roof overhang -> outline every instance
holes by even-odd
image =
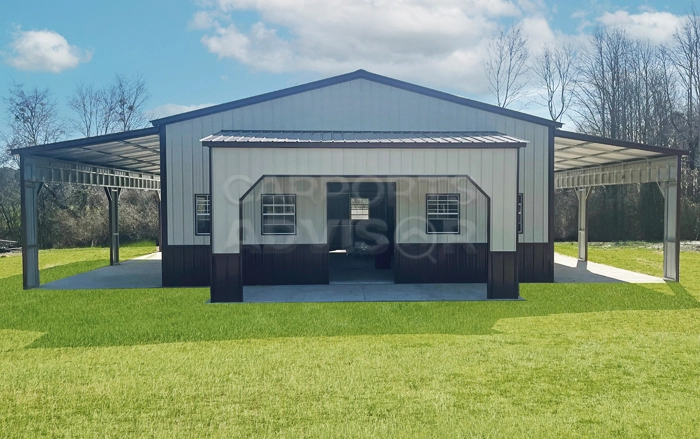
[[[654,159],[665,157],[676,157],[689,154],[688,152],[676,149],[659,147],[572,132],[556,129],[554,141],[554,171],[558,172],[625,163],[634,161]]]
[[[495,132],[460,132],[438,131],[275,131],[223,131],[201,139],[202,145],[206,147],[285,148],[520,148],[526,146],[527,141]]]
[[[143,129],[72,140],[49,144],[16,149],[12,149],[11,153],[23,156],[31,156],[77,163],[159,175],[160,171],[160,138],[158,126]]]

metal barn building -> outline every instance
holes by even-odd
[[[212,302],[243,301],[245,285],[286,284],[326,284],[336,279],[404,283],[484,283],[489,299],[518,299],[520,282],[552,282],[554,275],[553,200],[555,188],[576,188],[579,195],[579,259],[586,260],[587,232],[586,200],[593,186],[647,182],[657,182],[665,197],[664,274],[667,279],[679,280],[678,213],[681,151],[623,142],[563,131],[559,123],[512,110],[508,110],[359,70],[340,76],[153,121],[151,128],[16,150],[21,155],[24,277],[25,289],[39,286],[36,196],[43,183],[71,183],[104,186],[109,200],[113,264],[118,262],[118,200],[120,188],[158,190],[161,195],[162,286],[210,286]]]

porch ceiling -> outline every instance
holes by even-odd
[[[554,172],[593,167],[605,165],[616,164],[632,161],[672,156],[686,155],[688,151],[652,146],[638,143],[621,141],[607,138],[560,130],[556,130],[554,142]]]
[[[160,143],[159,128],[152,127],[143,129],[67,141],[11,150],[14,154],[62,160],[68,162],[77,163],[158,175],[160,174]]]

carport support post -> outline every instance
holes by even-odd
[[[31,176],[26,175],[25,158],[22,156],[20,164],[21,186],[21,206],[22,244],[23,282],[23,289],[30,289],[40,287],[40,280],[38,256],[39,247],[38,232],[38,214],[37,201],[39,193],[43,186],[43,183],[30,181],[26,181],[26,178]]]
[[[120,188],[105,187],[105,191],[109,205],[109,218],[110,240],[110,265],[115,265],[119,264],[119,228],[118,201],[121,190]]]
[[[576,188],[576,194],[579,202],[578,207],[578,259],[581,261],[587,261],[588,255],[588,226],[587,203],[588,198],[591,192],[590,186],[585,188]]]
[[[658,185],[664,197],[664,243],[663,247],[664,253],[664,277],[666,280],[679,281],[679,261],[680,245],[679,226],[680,190],[679,186],[680,182],[680,158],[678,161],[678,178],[676,181],[660,182]]]

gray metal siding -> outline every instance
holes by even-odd
[[[468,178],[445,177],[397,177],[395,178],[377,178],[370,181],[385,181],[396,182],[396,243],[487,243],[488,221],[487,199]],[[265,177],[253,187],[242,203],[243,215],[243,244],[325,244],[327,240],[327,222],[326,215],[327,183],[342,180],[332,177]],[[296,235],[262,235],[261,230],[261,194],[296,194],[297,231]],[[460,234],[426,234],[426,195],[430,193],[460,193]],[[369,181],[363,178],[356,181]]]
[[[345,148],[326,149],[280,148],[253,149],[249,148],[214,148],[212,152],[212,182],[214,189],[212,194],[213,212],[214,253],[238,253],[240,248],[238,230],[239,218],[238,199],[264,175],[319,175],[336,176],[369,174],[370,162],[364,160],[364,150]],[[517,185],[517,149],[491,149],[487,150],[471,149],[454,150],[436,149],[373,149],[383,159],[382,163],[390,164],[384,175],[433,175],[453,167],[456,174],[469,175],[491,198],[491,251],[515,251],[517,242],[516,219]],[[405,203],[397,200],[398,207],[408,217],[413,215],[408,206],[414,206],[420,217],[420,209],[424,209],[424,199]],[[427,179],[416,189],[419,195],[438,187],[435,181]],[[250,206],[247,214],[254,217],[257,206]],[[447,165],[451,160],[459,165]],[[318,202],[313,209],[318,209]]]
[[[548,127],[453,103],[362,79],[352,81],[249,106],[172,124],[166,126],[167,158],[167,183],[171,189],[168,206],[168,242],[172,244],[208,244],[208,237],[195,237],[193,227],[193,193],[208,193],[208,152],[198,140],[221,130],[384,130],[407,131],[415,130],[482,131],[495,131],[527,140],[529,145],[520,152],[520,186],[524,196],[524,234],[519,236],[520,242],[546,242],[548,238]],[[325,150],[299,150],[294,162],[301,173],[309,173],[307,163],[317,160],[324,164],[324,170],[358,173],[359,163],[365,173],[380,175],[394,173],[408,163],[413,163],[425,173],[456,173],[463,164],[458,162],[458,151],[449,151],[440,161],[422,162],[422,150],[407,150],[396,158],[398,162],[390,161],[388,152],[383,150],[367,150],[332,158]],[[270,168],[278,174],[285,174],[286,163],[273,156]],[[249,166],[256,167],[259,162],[255,154],[249,158]]]

